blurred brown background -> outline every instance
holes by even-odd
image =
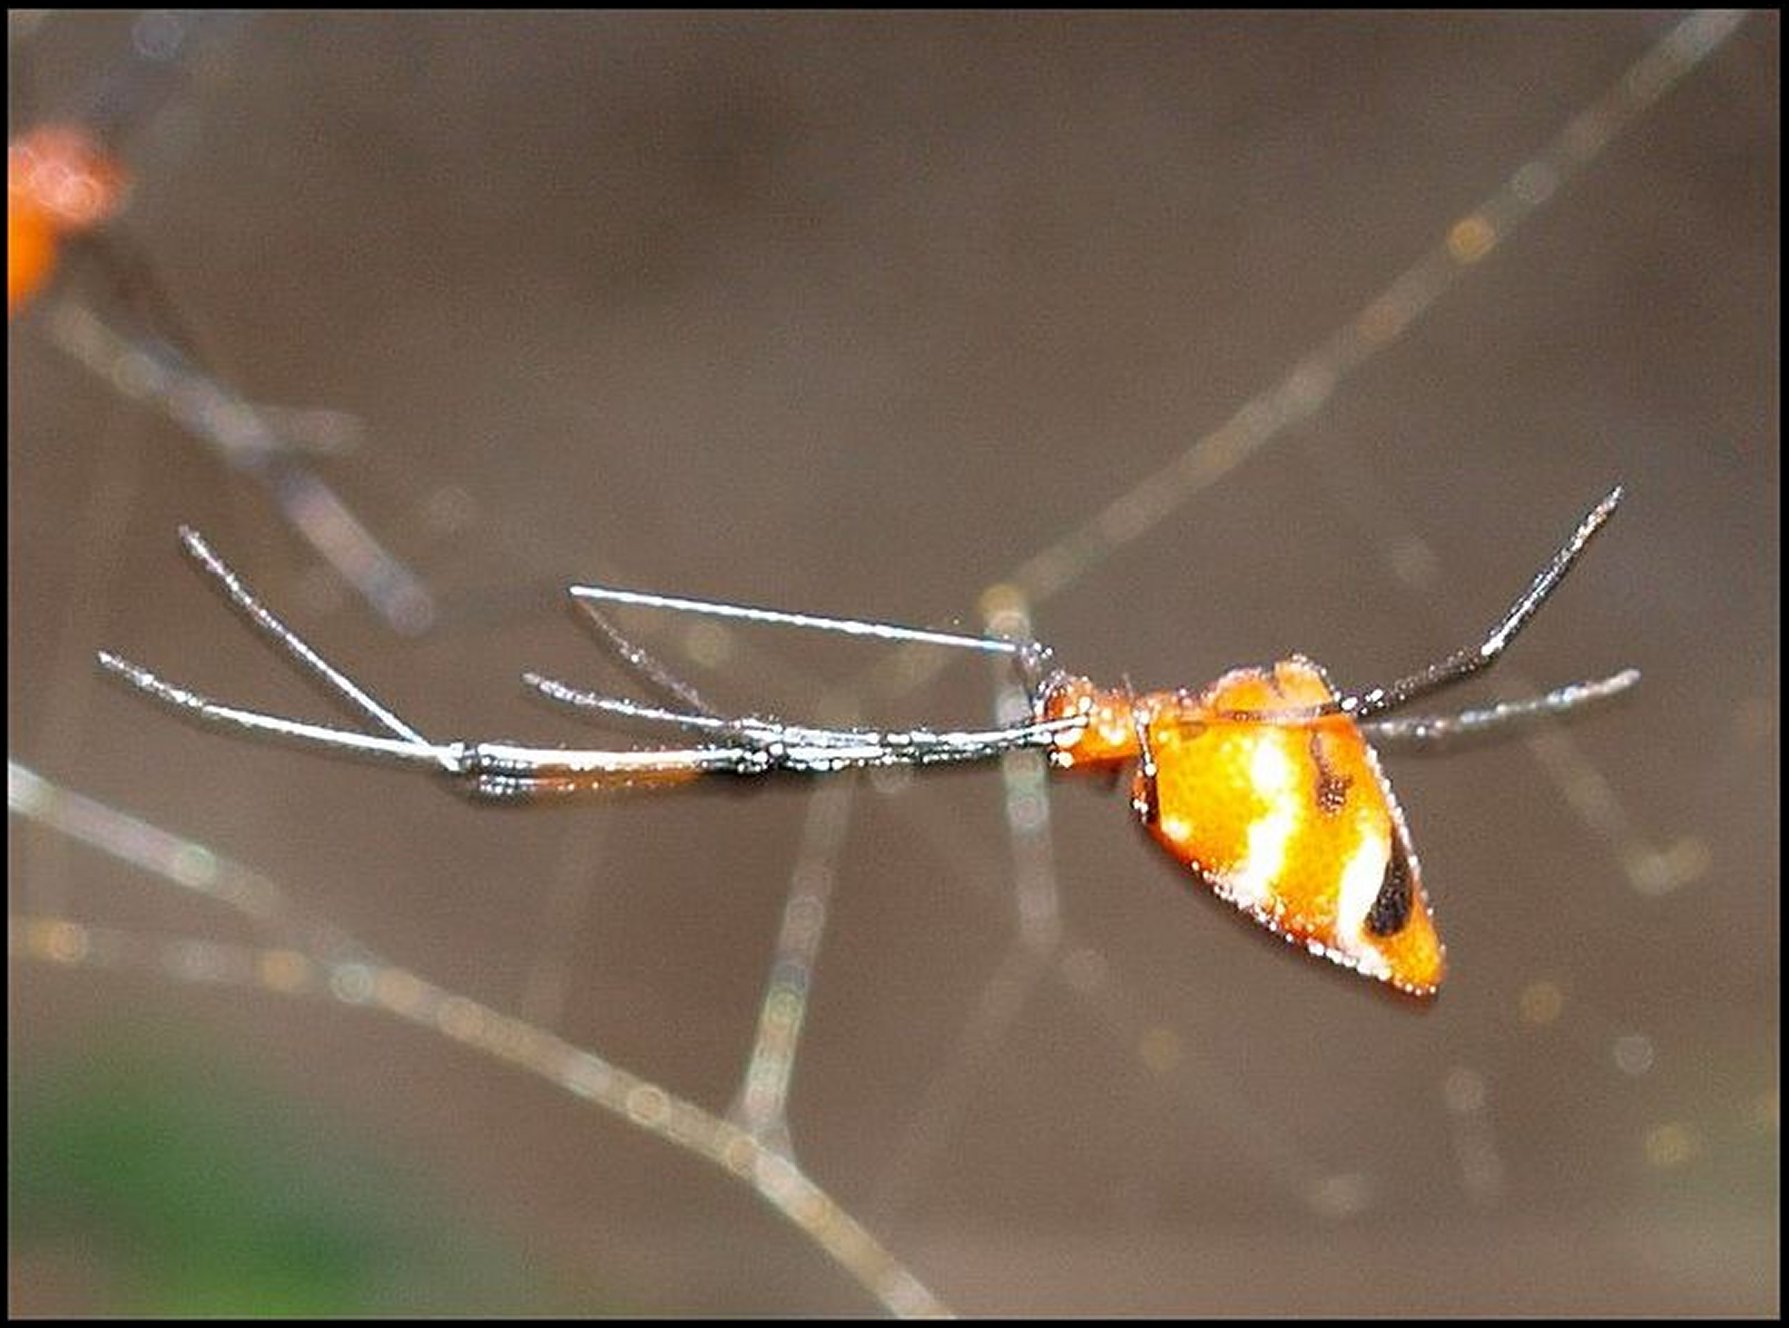
[[[979,597],[1282,378],[1629,68],[1675,19],[1613,12],[1591,16],[900,15],[268,16],[202,49],[181,92],[127,141],[138,188],[115,233],[149,259],[222,377],[257,400],[351,411],[367,441],[317,468],[440,598],[435,630],[401,639],[340,590],[265,499],[158,414],[111,391],[44,334],[49,301],[9,332],[9,750],[41,775],[243,861],[398,964],[562,1034],[719,1113],[738,1090],[814,785],[491,813],[414,777],[201,734],[107,684],[90,661],[103,644],[229,701],[332,719],[181,564],[173,528],[194,522],[322,648],[431,734],[601,742],[521,694],[522,668],[618,686],[558,599],[571,579],[973,630]],[[1080,672],[1162,687],[1302,649],[1353,684],[1381,680],[1473,639],[1613,479],[1630,501],[1506,666],[1543,686],[1636,664],[1644,690],[1552,739],[1389,758],[1453,962],[1448,990],[1426,1015],[1251,935],[1138,836],[1119,794],[1060,782],[1049,806],[1065,933],[1060,964],[999,1022],[996,977],[1018,955],[1013,848],[995,770],[862,785],[851,798],[791,1096],[790,1131],[807,1170],[950,1306],[969,1313],[1773,1313],[1778,1306],[1779,23],[1757,15],[1314,414],[1036,608],[1036,629]],[[876,1304],[745,1187],[536,1078],[362,1010],[127,973],[14,962],[9,969],[13,1311],[525,1309],[860,1314]],[[698,681],[717,704],[813,718],[824,678],[876,721],[982,722],[989,674],[973,660],[898,698],[852,688],[875,651],[758,632]],[[9,908],[153,934],[253,940],[237,918],[14,818]],[[60,113],[127,49],[130,16],[56,15],[12,33],[13,127]],[[66,289],[104,312],[107,284],[76,260]]]

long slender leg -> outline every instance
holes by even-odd
[[[426,745],[429,740],[330,663],[261,603],[240,576],[216,554],[198,531],[183,525],[179,530],[181,543],[192,560],[218,584],[236,611],[289,658],[322,682],[335,696],[388,732],[411,743]]]
[[[451,746],[435,744],[420,737],[380,737],[224,705],[163,680],[148,669],[103,650],[96,656],[101,666],[156,701],[209,724],[404,764],[426,764],[455,772]]]
[[[713,712],[674,711],[577,688],[532,672],[523,673],[523,681],[545,699],[579,712],[597,711],[604,714],[708,732],[742,745],[764,749],[795,746],[859,747],[877,742],[886,745],[889,735],[870,729],[832,729],[790,724],[755,716],[726,717]]]
[[[1583,519],[1576,530],[1478,647],[1460,652],[1388,686],[1376,688],[1358,696],[1344,697],[1337,706],[1340,710],[1360,718],[1391,709],[1463,679],[1491,665],[1543,605],[1620,503],[1624,490],[1617,484]]]
[[[888,640],[913,642],[1012,655],[1029,648],[1018,642],[900,626],[892,624],[773,610],[743,605],[691,599],[603,587],[579,585],[571,587],[570,593],[578,599],[633,604],[674,611],[804,628]]]
[[[1448,687],[1490,666],[1540,609],[1614,511],[1624,494],[1618,484],[1588,513],[1570,537],[1479,645],[1459,652],[1391,684],[1342,697],[1319,706],[1268,711],[1243,710],[1224,712],[1227,719],[1287,724],[1304,722],[1339,712],[1361,719],[1396,708],[1418,697]],[[1555,705],[1548,708],[1558,710],[1570,707]]]
[[[709,732],[728,744],[764,754],[773,769],[813,774],[847,766],[963,763],[984,760],[1011,750],[1051,745],[1060,735],[1084,726],[1087,720],[1074,716],[989,730],[940,731],[921,728],[908,730],[836,729],[786,723],[758,716],[727,717],[672,711],[578,689],[529,672],[523,678],[546,698],[576,710],[589,710]]]
[[[1606,678],[1569,685],[1540,696],[1442,716],[1407,716],[1365,721],[1359,726],[1371,739],[1398,742],[1423,743],[1485,734],[1544,716],[1556,715],[1620,695],[1632,688],[1640,680],[1639,670],[1629,669]]]
[[[773,747],[788,741],[806,745],[861,747],[887,736],[872,730],[832,730],[780,724],[753,718],[727,719],[703,700],[694,688],[625,636],[594,606],[596,602],[611,602],[887,640],[965,649],[1013,656],[1033,696],[1037,695],[1043,671],[1052,657],[1049,649],[1039,644],[906,627],[874,621],[837,618],[595,586],[573,586],[571,592],[616,655],[636,674],[685,705],[683,711],[666,710],[580,689],[530,673],[523,680],[549,700],[584,710],[596,710],[623,717],[724,732],[751,745]],[[904,737],[929,739],[936,736],[917,731]],[[930,759],[961,759],[953,753]],[[927,745],[928,754],[945,749]]]
[[[453,778],[471,795],[492,800],[524,800],[544,795],[672,784],[711,774],[754,775],[776,770],[815,775],[868,766],[950,764],[983,761],[1016,748],[1043,746],[1082,721],[1069,719],[984,731],[909,731],[842,730],[784,724],[751,716],[734,719],[670,711],[587,694],[543,679],[530,678],[546,695],[570,704],[683,725],[713,733],[718,743],[682,749],[596,750],[524,747],[497,741],[433,743],[331,664],[266,607],[195,530],[181,530],[187,554],[223,589],[234,609],[287,656],[324,683],[331,693],[392,736],[355,732],[221,704],[163,680],[141,666],[102,651],[99,663],[153,700],[214,726],[399,764],[428,765]]]
[[[693,686],[678,676],[643,648],[636,645],[618,629],[608,617],[595,607],[595,601],[583,598],[575,602],[603,639],[608,648],[633,672],[664,694],[678,701],[695,714],[718,718],[718,712],[706,703]]]
[[[594,710],[628,719],[670,724],[692,729],[712,731],[725,728],[729,721],[704,707],[700,710],[675,711],[581,689],[527,670],[522,675],[523,682],[549,701],[580,711]]]
[[[100,664],[155,701],[214,726],[401,765],[425,765],[457,779],[464,790],[476,797],[512,801],[532,796],[678,783],[709,774],[756,774],[774,767],[761,753],[734,746],[610,751],[524,747],[498,741],[435,743],[354,732],[225,705],[162,680],[147,669],[109,653],[100,652]]]

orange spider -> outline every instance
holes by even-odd
[[[515,802],[590,791],[666,786],[709,775],[826,774],[852,768],[980,763],[1023,748],[1044,750],[1059,771],[1132,768],[1132,807],[1153,839],[1221,897],[1289,942],[1420,998],[1434,995],[1444,975],[1444,955],[1405,820],[1368,737],[1429,739],[1496,728],[1525,717],[1562,713],[1631,688],[1640,676],[1633,669],[1536,697],[1438,717],[1373,718],[1490,666],[1544,602],[1621,500],[1619,486],[1597,504],[1482,642],[1389,685],[1342,695],[1317,665],[1299,655],[1264,667],[1232,670],[1205,689],[1133,695],[1050,667],[1052,652],[1040,645],[589,586],[570,590],[626,665],[681,704],[673,710],[584,691],[530,673],[525,681],[551,700],[589,711],[676,726],[705,735],[697,746],[629,750],[537,748],[487,741],[435,742],[419,732],[329,663],[264,606],[195,531],[182,529],[184,547],[252,625],[384,733],[344,730],[217,704],[104,651],[99,663],[153,698],[212,724],[437,771],[479,799]],[[607,622],[591,603],[618,603],[1000,653],[1014,658],[1030,684],[1032,714],[1026,722],[984,731],[836,729],[793,724],[758,716],[724,717]]]

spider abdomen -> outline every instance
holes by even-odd
[[[1100,689],[1081,679],[1059,679],[1044,696],[1043,717],[1085,716],[1087,727],[1064,733],[1053,756],[1060,769],[1095,769],[1134,761],[1133,806],[1154,840],[1226,900],[1288,941],[1416,995],[1433,995],[1443,977],[1444,957],[1401,811],[1370,745],[1353,717],[1330,709],[1339,696],[1319,666],[1296,655],[1269,667],[1235,669],[1199,692],[1159,692],[1140,696]]]

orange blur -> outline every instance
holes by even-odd
[[[75,126],[45,124],[20,135],[9,144],[8,253],[9,319],[29,303],[54,275],[62,241],[102,223],[117,211],[127,190],[128,176],[121,164],[100,146],[91,135]]]

